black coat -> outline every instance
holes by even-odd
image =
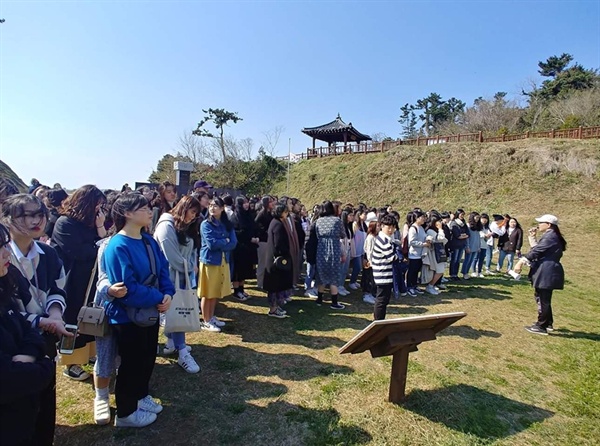
[[[251,242],[251,239],[257,237],[257,231],[250,211],[235,211],[230,219],[235,231],[237,240],[237,244],[233,252],[233,272],[232,281],[236,282],[244,280],[256,278],[256,265],[258,261],[257,251],[258,245]]]
[[[95,243],[99,240],[96,228],[91,228],[76,220],[62,215],[57,221],[54,229],[51,244],[56,250],[63,263],[66,275],[65,291],[67,307],[63,316],[66,324],[77,324],[77,316],[80,309],[85,303],[93,299],[95,293],[97,273],[93,279],[89,295],[85,296],[96,259],[98,248]],[[75,348],[79,348],[95,339],[85,335],[78,335]]]
[[[40,393],[49,386],[55,372],[53,362],[45,356],[45,344],[41,336],[31,326],[19,312],[17,306],[13,304],[9,304],[0,309],[0,444],[4,446],[14,445],[29,444],[35,432],[35,425],[40,405]],[[18,354],[30,355],[36,358],[35,363],[13,362],[12,357]]]
[[[564,271],[560,261],[563,254],[563,250],[561,240],[554,230],[548,229],[537,244],[524,256],[530,261],[531,265],[529,277],[534,287],[540,289],[563,289],[564,285]]]
[[[257,234],[260,242],[267,242],[269,226],[273,217],[269,211],[264,212],[262,211],[256,215],[255,220],[257,230]]]
[[[271,222],[268,229],[268,251],[274,255],[267,260],[267,267],[265,273],[263,286],[266,291],[271,292],[282,292],[293,288],[293,273],[292,269],[285,271],[277,269],[271,266],[272,262],[276,257],[283,256],[287,258],[291,265],[291,259],[289,242],[287,232],[282,222],[278,219],[274,218]]]

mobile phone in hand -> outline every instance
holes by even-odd
[[[59,353],[65,355],[69,355],[73,353],[75,347],[75,343],[78,326],[77,325],[65,324],[65,328],[68,332],[73,334],[73,337],[62,336],[59,349]]]

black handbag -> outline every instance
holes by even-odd
[[[443,243],[433,243],[433,247],[436,260],[437,263],[440,263],[447,262],[448,259],[446,251]]]
[[[283,271],[290,271],[292,267],[292,264],[290,260],[284,256],[279,256],[274,258],[273,265],[272,265],[275,269]]]

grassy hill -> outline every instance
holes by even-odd
[[[9,166],[0,159],[0,178],[6,178],[12,180],[15,185],[23,192],[27,192],[27,186]]]
[[[400,212],[416,206],[449,210],[461,207],[483,211],[498,211],[518,214],[526,210],[531,213],[552,212],[565,216],[565,211],[582,210],[598,212],[598,198],[600,194],[600,140],[524,140],[519,142],[482,144],[474,143],[443,144],[426,147],[402,146],[385,153],[364,155],[357,154],[306,160],[293,165],[291,170],[289,195],[298,197],[308,206],[326,199],[339,199],[343,202],[356,203],[362,201],[370,205],[393,204]],[[274,194],[286,194],[286,180],[275,185]]]

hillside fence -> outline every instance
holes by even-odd
[[[585,139],[600,138],[600,126],[584,127],[536,132],[527,132],[520,134],[511,134],[492,137],[484,137],[482,132],[444,136],[420,137],[413,139],[380,141],[376,142],[370,141],[355,143],[349,143],[345,145],[336,145],[313,148],[308,148],[305,153],[295,154],[290,154],[289,157],[292,162],[307,159],[348,154],[358,154],[381,153],[403,145],[416,146],[428,146],[437,144],[463,142],[475,142],[482,143],[515,141],[533,138],[568,139]],[[279,156],[278,160],[287,161],[289,156]]]

